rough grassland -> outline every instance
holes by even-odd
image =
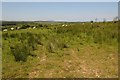
[[[90,78],[94,78],[98,77],[105,78],[114,78],[118,77],[118,28],[118,24],[116,23],[111,22],[107,22],[105,23],[92,23],[94,24],[88,23],[83,24],[81,23],[62,23],[57,25],[57,22],[54,26],[54,23],[51,27],[49,23],[48,26],[49,27],[45,27],[33,29],[24,29],[11,31],[3,32],[2,45],[3,43],[2,51],[3,49],[2,58],[2,77],[5,78],[75,78],[84,78],[82,77]],[[61,26],[61,24],[65,24],[69,26]]]

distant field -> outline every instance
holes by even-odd
[[[19,24],[10,26],[6,25],[3,28],[3,30],[6,29],[8,30],[2,32],[2,77],[5,78],[95,78],[99,77],[104,78],[117,78],[118,76],[118,23],[112,22],[94,22],[92,23],[88,22],[84,23],[76,22],[72,23],[66,22],[54,22],[48,23],[32,22],[28,22],[30,23],[23,24]],[[11,28],[15,28],[12,31]]]

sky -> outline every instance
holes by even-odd
[[[120,0],[0,0],[3,2],[116,2],[120,1]]]
[[[99,20],[97,21],[102,21],[104,17],[107,20],[113,20],[114,17],[118,16],[118,3],[116,2],[2,2],[2,20],[15,21],[32,21],[36,20],[43,21],[61,21],[88,21],[95,20],[96,17]]]

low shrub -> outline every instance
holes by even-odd
[[[34,35],[30,35],[32,36],[29,36],[28,41],[28,45],[32,47],[33,50],[36,50],[37,46],[37,39]]]
[[[17,44],[12,46],[11,47],[11,51],[14,56],[16,61],[21,61],[25,62],[26,61],[29,54],[29,48],[26,44],[20,43]]]

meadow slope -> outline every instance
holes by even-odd
[[[93,23],[87,22],[83,24],[78,22],[74,23],[54,23],[50,24],[46,23],[42,24],[44,25],[43,27],[41,23],[37,22],[39,23],[27,23],[29,26],[24,26],[28,28],[26,28],[18,30],[8,31],[2,33],[3,38],[2,39],[2,77],[5,78],[75,78],[82,78],[84,77],[89,78],[93,77],[94,78],[98,77],[107,78],[118,77],[118,24],[113,22],[101,22]],[[37,27],[34,29],[29,27],[33,26]],[[13,27],[19,26],[21,25],[16,25]]]

